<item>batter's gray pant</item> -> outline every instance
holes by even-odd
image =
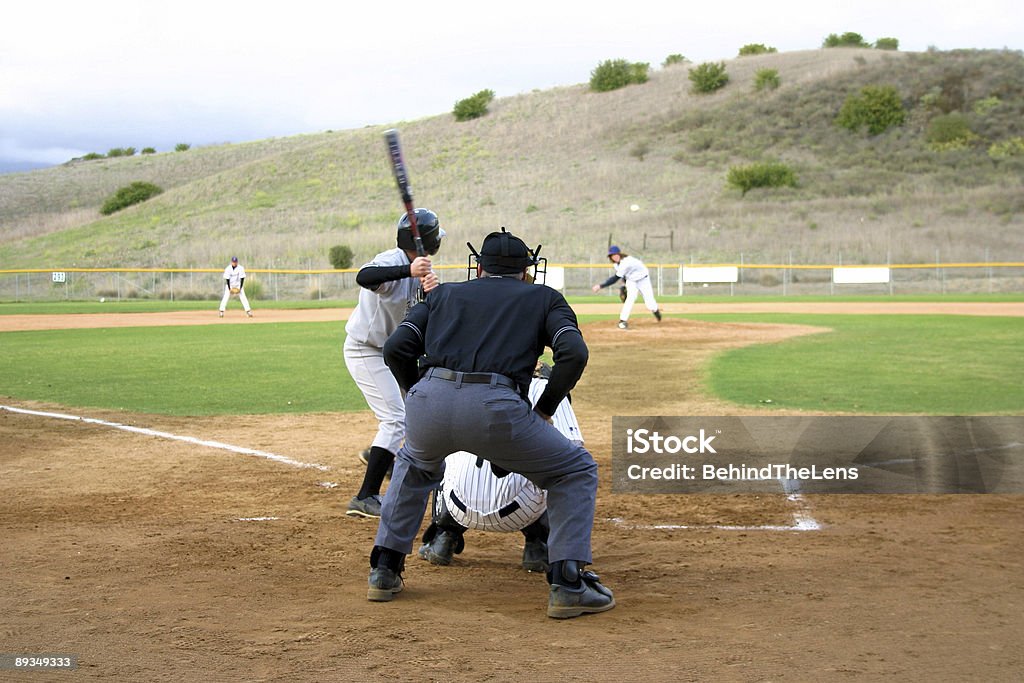
[[[547,503],[551,530],[548,540],[549,562],[571,560],[592,563],[591,538],[598,482],[596,462],[584,447],[565,438],[555,427],[543,420],[515,390],[498,384],[473,384],[430,377],[429,373],[409,391],[406,400],[406,442],[398,452],[391,481],[385,495],[375,544],[408,555],[423,519],[430,492],[442,480],[445,456],[454,452],[486,453],[489,460],[502,468],[521,474],[548,493]]]

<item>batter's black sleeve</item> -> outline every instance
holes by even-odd
[[[621,279],[618,275],[613,275],[605,281],[599,285],[602,289],[610,286],[614,284]]]
[[[383,354],[385,362],[403,391],[408,391],[419,379],[418,359],[423,355],[428,311],[425,303],[420,303],[411,310],[406,318],[388,338],[383,348]]]
[[[367,266],[363,268],[357,273],[356,282],[362,287],[374,291],[387,282],[399,280],[411,277],[411,265],[400,265],[398,266]]]

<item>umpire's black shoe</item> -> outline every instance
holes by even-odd
[[[602,612],[612,609],[615,605],[612,591],[601,584],[598,575],[590,571],[580,571],[577,563],[573,561],[555,563],[564,567],[561,576],[555,575],[550,588],[547,615],[552,618],[563,619],[577,617],[585,614]],[[565,585],[572,580],[565,574],[578,576],[578,586]]]
[[[378,567],[371,569],[369,576],[367,598],[370,601],[391,601],[395,595],[403,590],[404,584],[401,575],[386,567]]]
[[[523,568],[532,572],[546,572],[548,569],[547,552],[547,546],[545,542],[539,539],[532,539],[525,542],[523,553],[522,564]]]
[[[423,559],[435,565],[446,566],[450,565],[452,561],[458,539],[455,534],[442,529],[438,529],[436,534],[432,540],[428,543],[424,543],[418,551],[418,555]]]

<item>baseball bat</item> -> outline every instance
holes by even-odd
[[[418,256],[426,256],[426,252],[417,226],[412,191],[403,157],[397,129],[389,129],[384,133],[395,179],[401,197],[404,203],[409,220],[411,231]]]

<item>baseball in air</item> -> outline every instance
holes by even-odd
[[[99,300],[100,303],[104,303],[105,302],[105,298],[103,297],[102,296]]]
[[[629,206],[630,210],[630,211],[635,212],[639,210],[640,208],[638,204],[633,204]]]

